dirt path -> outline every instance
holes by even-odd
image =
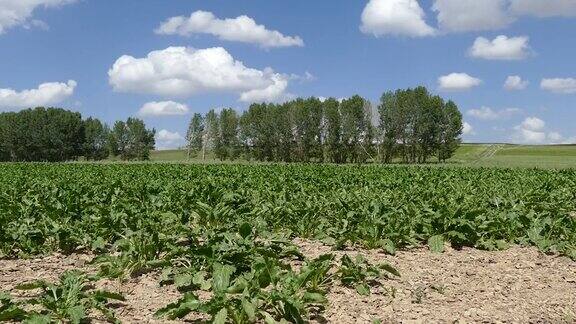
[[[370,296],[360,296],[354,290],[337,286],[327,295],[330,302],[323,316],[327,323],[371,323],[375,318],[385,322],[420,323],[427,322],[515,322],[576,323],[576,263],[566,258],[544,255],[532,248],[515,247],[506,251],[490,252],[468,249],[460,251],[450,250],[443,254],[434,254],[424,249],[400,252],[395,256],[390,256],[374,251],[361,251],[353,250],[335,253],[353,255],[361,253],[372,262],[389,262],[403,274],[401,278],[382,282],[383,286],[375,288]],[[167,323],[163,320],[156,320],[152,315],[155,310],[177,299],[180,294],[172,287],[158,287],[158,274],[148,274],[124,283],[105,281],[98,283],[108,289],[122,292],[127,298],[127,302],[116,311],[122,321],[128,323]],[[54,280],[65,270],[78,268],[88,271],[94,270],[85,264],[91,256],[79,255],[68,256],[55,255],[45,258],[29,260],[0,260],[0,289],[11,290],[16,284],[40,278]],[[329,248],[314,242],[298,240],[298,244],[306,255],[312,257],[331,252]]]

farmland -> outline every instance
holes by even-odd
[[[563,266],[570,268],[576,256],[576,170],[533,170],[525,169],[294,165],[60,164],[4,164],[0,176],[0,254],[6,268],[30,258],[42,258],[59,253],[73,260],[84,258],[87,262],[60,264],[57,268],[73,270],[79,268],[91,275],[66,272],[57,290],[68,291],[71,280],[88,287],[90,280],[107,280],[102,290],[83,297],[72,311],[43,299],[46,309],[42,312],[29,311],[20,289],[52,289],[49,283],[28,283],[20,287],[8,284],[11,298],[3,297],[0,318],[29,319],[57,319],[87,316],[95,309],[112,319],[106,303],[120,297],[111,292],[118,283],[144,279],[153,281],[153,287],[171,287],[167,300],[150,311],[149,316],[161,321],[168,319],[211,319],[217,322],[289,321],[298,322],[318,318],[334,310],[331,300],[336,290],[359,297],[382,296],[392,300],[396,292],[395,281],[414,270],[397,266],[410,259],[411,250],[421,254],[421,262],[438,259],[442,252],[458,260],[459,250],[474,254],[502,250],[506,253],[532,253],[528,260],[543,259],[549,265],[559,262],[541,253],[563,256],[558,266],[549,270],[550,277]],[[427,285],[421,293],[415,287],[410,296],[412,301],[423,299]],[[573,307],[570,302],[562,301],[564,307]]]
[[[544,145],[540,146],[534,145],[489,144],[462,144],[458,149],[455,154],[445,165],[453,166],[494,167],[532,168],[557,169],[576,168],[576,145]],[[185,150],[167,150],[165,151],[155,151],[151,153],[151,160],[157,162],[187,162],[187,155]],[[199,158],[192,158],[189,162],[198,163],[214,163],[219,161],[214,159],[213,155],[209,154],[204,162]]]

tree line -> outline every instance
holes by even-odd
[[[377,108],[378,118],[374,118],[370,102],[357,95],[341,101],[331,98],[322,101],[317,98],[299,98],[282,104],[262,103],[253,104],[241,114],[232,109],[212,110],[204,115],[194,114],[190,122],[186,136],[188,156],[205,158],[207,152],[212,152],[220,160],[244,158],[250,160],[281,162],[305,162],[364,163],[368,161],[387,163],[398,161],[406,163],[425,163],[433,157],[442,162],[451,157],[460,144],[463,126],[462,115],[455,103],[431,94],[425,87],[383,93]]]
[[[123,160],[147,160],[155,144],[155,130],[148,130],[142,120],[129,117],[127,121],[116,121],[112,128],[95,118],[83,119],[80,113],[57,108],[47,108],[39,107],[34,109],[28,109],[17,112],[10,112],[0,113],[0,161],[21,162],[43,161],[54,162],[76,160],[83,157],[88,160],[96,161],[106,159],[111,156],[117,157]]]

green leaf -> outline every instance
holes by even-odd
[[[52,323],[52,320],[50,316],[46,315],[35,314],[37,315],[33,315],[24,321],[22,322],[25,324],[48,324]]]
[[[254,322],[256,318],[256,308],[254,304],[249,301],[245,299],[242,299],[242,307],[244,311],[248,317],[249,321]]]
[[[366,296],[370,295],[370,290],[369,286],[365,283],[362,283],[355,285],[355,288],[357,292],[361,295]]]
[[[227,289],[227,292],[231,294],[237,294],[243,292],[249,285],[248,281],[244,278],[241,277],[237,279],[232,286]]]
[[[400,277],[401,277],[401,275],[398,270],[394,267],[387,263],[383,263],[379,265],[379,268],[395,276]]]
[[[396,247],[393,241],[389,239],[384,239],[379,242],[380,247],[388,254],[393,255],[397,254],[396,253]]]
[[[230,279],[235,270],[235,267],[228,265],[223,265],[218,263],[213,265],[213,277],[212,281],[213,281],[212,285],[215,293],[220,293],[225,292],[228,288],[230,284]]]
[[[323,304],[327,302],[327,301],[326,297],[322,294],[318,293],[312,293],[308,292],[304,294],[303,298],[305,302]]]
[[[16,286],[15,289],[20,290],[32,290],[40,288],[45,288],[49,286],[49,285],[47,282],[43,281],[39,280],[41,281],[37,281],[21,284]]]
[[[277,322],[268,312],[264,311],[260,311],[260,313],[264,318],[264,322],[267,324],[277,324]]]
[[[496,248],[499,250],[505,250],[509,248],[510,246],[506,241],[502,240],[497,240],[496,243]]]
[[[70,307],[66,311],[66,312],[69,317],[71,323],[74,324],[79,324],[86,316],[85,310],[83,306],[79,305],[78,305]]]
[[[248,223],[244,223],[240,226],[239,231],[241,237],[245,238],[249,237],[252,233],[252,225]]]
[[[226,308],[223,308],[213,317],[212,322],[214,324],[225,324],[228,316],[228,312]]]
[[[435,253],[443,253],[444,251],[444,237],[441,235],[437,235],[430,237],[428,240],[428,245],[431,251]]]
[[[20,308],[15,306],[12,306],[8,308],[0,311],[0,322],[9,321],[22,321],[28,314],[27,312]]]
[[[102,290],[99,290],[92,293],[92,296],[98,300],[100,300],[105,301],[109,299],[121,301],[126,301],[125,297],[121,294]]]
[[[92,242],[91,247],[93,251],[101,251],[105,249],[106,245],[106,241],[101,237],[98,237]]]
[[[193,278],[189,273],[185,273],[183,274],[179,274],[175,276],[174,277],[174,285],[178,288],[187,287],[191,285],[193,280]]]
[[[292,301],[288,300],[284,300],[284,305],[285,319],[292,322],[293,323],[299,324],[304,323],[304,319],[303,318],[300,310],[299,309]]]
[[[191,312],[196,310],[200,307],[201,303],[197,296],[192,293],[187,293],[181,299],[176,302],[170,304],[165,307],[158,310],[153,316],[159,317],[163,317],[167,316],[171,319],[181,318],[186,316]]]

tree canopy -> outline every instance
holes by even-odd
[[[104,160],[112,153],[120,155],[122,159],[148,159],[150,150],[154,149],[154,131],[147,130],[142,120],[130,118],[126,123],[122,122],[122,147],[116,140],[116,132],[111,132],[108,126],[95,118],[90,118],[83,120],[80,113],[57,108],[47,108],[39,107],[15,112],[0,113],[0,161],[27,162],[39,161],[54,162],[74,160],[84,156],[87,160]]]
[[[203,117],[196,113],[190,123],[188,135],[188,147],[194,152],[210,150],[221,160],[241,157],[260,161],[358,163],[370,161],[388,163],[398,161],[406,163],[426,163],[432,156],[443,162],[452,156],[461,141],[462,127],[462,116],[455,103],[430,94],[425,87],[384,93],[375,111],[369,101],[357,95],[341,101],[331,98],[322,101],[317,98],[299,98],[282,104],[254,103],[240,115],[232,109],[225,109],[218,113],[212,110]]]

